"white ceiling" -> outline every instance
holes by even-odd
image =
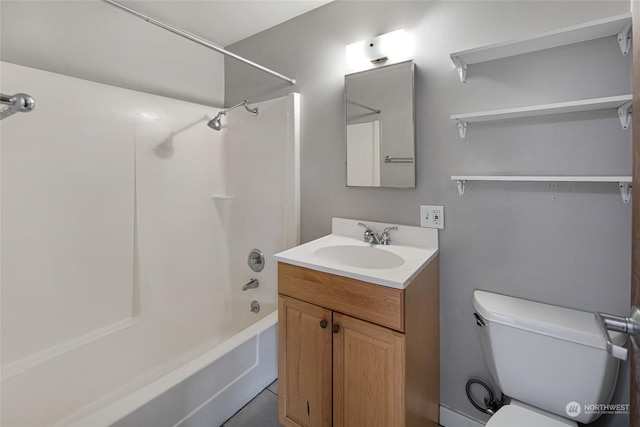
[[[133,9],[157,19],[186,30],[207,39],[220,46],[227,46],[251,36],[318,7],[332,0],[170,0],[130,0],[120,2]]]

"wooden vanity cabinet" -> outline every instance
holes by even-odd
[[[319,427],[332,425],[332,326],[331,322],[332,314],[330,310],[291,298],[279,296],[279,354],[285,354],[285,358],[279,357],[278,394],[279,392],[279,421],[286,426],[300,426]],[[283,392],[286,398],[280,397]]]
[[[278,266],[279,294],[279,422],[288,427],[389,427],[438,426],[439,402],[439,329],[438,258],[435,258],[404,290],[386,287],[283,263]]]

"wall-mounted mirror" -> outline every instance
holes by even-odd
[[[406,61],[345,76],[347,174],[347,186],[372,187],[415,188],[415,137],[414,114],[414,61]]]

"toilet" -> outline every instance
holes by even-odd
[[[487,423],[486,427],[578,427],[578,422],[587,424],[592,422],[601,415],[595,411],[586,410],[585,405],[606,404],[610,402],[617,380],[619,361],[607,352],[605,340],[600,331],[593,313],[554,306],[488,292],[476,290],[473,297],[479,336],[484,359],[495,383],[511,402],[498,410]],[[615,343],[624,342],[624,335],[611,333]]]

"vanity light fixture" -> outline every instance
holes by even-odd
[[[350,71],[363,70],[374,66],[402,61],[411,58],[413,53],[413,42],[407,33],[401,29],[372,38],[355,43],[346,46],[346,58]]]

